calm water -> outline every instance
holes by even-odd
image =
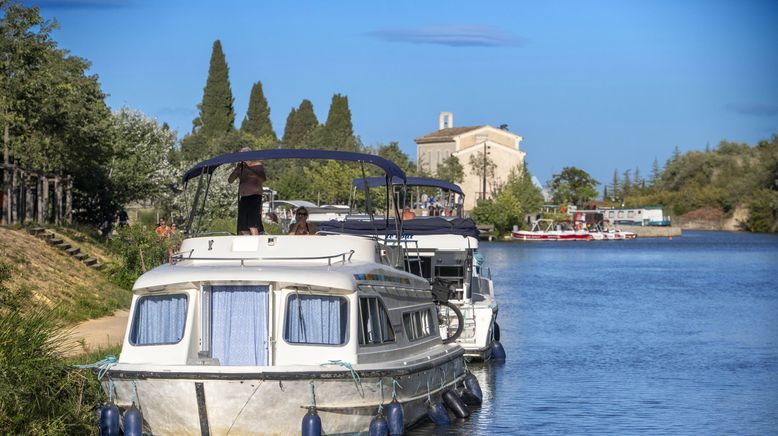
[[[484,388],[484,405],[469,418],[442,430],[428,424],[415,428],[412,434],[757,434],[778,434],[778,236],[691,231],[675,239],[640,239],[633,241],[538,243],[483,243],[483,251],[492,271],[500,305],[499,322],[508,359],[503,365],[470,366]]]

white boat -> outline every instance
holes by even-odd
[[[438,402],[444,392],[457,388],[465,376],[463,349],[455,344],[444,344],[438,333],[438,315],[427,280],[395,268],[405,259],[400,245],[352,235],[300,236],[272,235],[243,236],[198,234],[185,239],[175,260],[143,275],[135,282],[128,329],[118,361],[106,369],[102,383],[121,409],[137,403],[143,414],[144,430],[156,435],[299,434],[304,415],[314,409],[320,418],[323,434],[367,433],[370,420],[395,397],[403,409],[405,428],[425,416],[428,402]],[[356,160],[376,164],[392,176],[405,177],[397,166],[379,157],[353,153],[274,149],[229,154],[200,163],[185,174],[185,180],[199,178],[189,229],[196,228],[195,212],[207,196],[207,183],[217,166],[247,160],[299,158]]]
[[[499,307],[495,297],[493,283],[483,264],[483,257],[478,253],[479,233],[473,220],[454,217],[417,216],[413,219],[403,221],[401,242],[406,250],[406,260],[409,271],[428,280],[432,284],[451,288],[447,296],[438,292],[438,298],[444,298],[455,307],[441,307],[445,322],[441,323],[441,335],[444,339],[455,337],[457,343],[463,347],[467,357],[479,360],[489,360],[495,347],[499,347],[496,358],[504,358],[504,351],[499,343],[499,327],[496,322]],[[369,224],[364,220],[348,220],[320,224],[320,229],[334,233],[385,235],[391,236],[397,231],[390,221],[389,227],[381,223]],[[437,198],[452,198],[455,194],[461,198],[464,194],[459,186],[442,180],[414,177],[407,177],[405,188],[436,188],[444,192]],[[367,178],[368,187],[378,187],[386,185],[384,178]],[[361,178],[351,183],[360,190],[364,190]],[[442,204],[441,210],[461,210],[446,204]],[[461,311],[462,321],[453,313],[454,309]],[[401,186],[399,181],[394,181],[395,188]],[[461,204],[461,200],[453,203]]]
[[[526,241],[587,241],[593,239],[592,235],[585,229],[578,230],[566,229],[562,229],[560,225],[554,226],[554,221],[549,219],[539,219],[534,221],[532,229],[528,231],[524,230],[518,230],[516,225],[511,233],[512,239]]]

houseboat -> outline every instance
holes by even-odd
[[[466,356],[477,360],[490,359],[495,348],[498,358],[504,357],[504,351],[498,341],[499,329],[496,320],[499,308],[495,297],[493,284],[488,268],[483,266],[484,258],[479,252],[479,232],[473,220],[461,218],[462,208],[455,205],[461,204],[464,193],[458,185],[443,180],[415,177],[408,177],[404,184],[406,191],[402,192],[402,180],[393,179],[393,194],[398,203],[418,205],[415,199],[419,199],[424,189],[433,190],[427,197],[437,197],[440,201],[434,207],[444,211],[454,211],[458,216],[407,215],[401,222],[401,242],[406,250],[405,259],[407,270],[428,281],[433,286],[449,288],[450,292],[445,297],[449,305],[441,310],[445,321],[441,324],[441,336],[445,339],[456,336],[456,342],[464,348]],[[354,218],[341,221],[333,221],[319,225],[321,230],[336,234],[356,234],[394,237],[398,232],[394,222],[372,224],[362,219]],[[360,178],[351,184],[357,189],[384,187],[386,180],[382,178],[367,178],[367,186]]]
[[[395,240],[340,234],[300,236],[276,235],[239,236],[200,230],[197,215],[205,209],[210,178],[227,175],[216,172],[219,167],[245,161],[277,159],[334,159],[378,166],[390,177],[406,179],[400,167],[377,156],[335,151],[271,149],[228,154],[199,163],[186,173],[183,180],[197,183],[186,237],[172,262],[145,273],[135,282],[127,331],[118,361],[108,367],[100,382],[123,410],[134,404],[142,410],[144,431],[154,435],[299,434],[306,414],[320,417],[322,434],[365,433],[380,408],[395,400],[402,406],[405,428],[425,416],[427,405],[460,386],[465,377],[464,350],[455,343],[444,343],[439,334],[438,315],[428,280],[403,270],[406,257],[403,246]]]

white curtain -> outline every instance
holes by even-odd
[[[268,309],[268,286],[213,286],[211,290],[212,300],[212,357],[218,359],[221,365],[234,365],[263,366],[268,364],[268,333],[267,329]]]
[[[149,296],[140,298],[137,304],[134,327],[132,337],[132,343],[139,345],[172,344],[177,343],[182,339],[186,320],[187,296],[180,295],[171,295]]]
[[[290,343],[324,344],[336,345],[345,343],[346,329],[346,302],[342,297],[294,294],[289,297],[287,310],[285,339]]]

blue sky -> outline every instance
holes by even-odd
[[[415,138],[437,130],[439,111],[453,111],[455,126],[507,123],[511,130],[523,136],[530,171],[544,183],[565,166],[580,167],[607,184],[615,169],[639,168],[647,176],[655,157],[663,164],[677,145],[683,151],[714,146],[724,139],[753,143],[778,131],[778,1],[669,0],[665,1],[391,1],[219,2],[132,0],[46,0],[24,2],[39,5],[45,18],[56,18],[62,28],[54,34],[61,47],[90,60],[113,109],[127,105],[168,123],[182,134],[190,130],[205,82],[213,40],[220,39],[227,57],[238,125],[245,114],[252,82],[262,81],[275,130],[280,137],[289,110],[308,97],[322,122],[334,92],[349,96],[355,130],[367,145],[396,141],[415,159]]]

